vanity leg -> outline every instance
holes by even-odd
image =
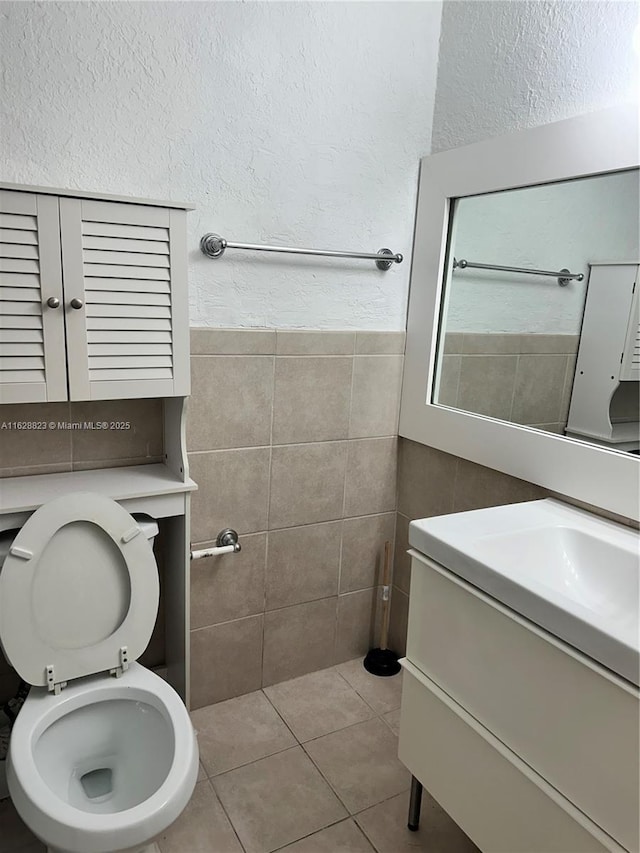
[[[423,786],[415,776],[412,776],[409,807],[408,820],[408,829],[414,832],[419,829],[419,824]]]

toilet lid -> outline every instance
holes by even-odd
[[[43,505],[30,516],[16,537],[0,570],[0,641],[6,657],[24,680],[33,685],[48,685],[47,668],[53,666],[56,683],[120,667],[122,648],[130,661],[137,659],[147,646],[155,624],[159,595],[158,571],[151,546],[131,515],[111,499],[94,493],[74,493],[57,498]]]

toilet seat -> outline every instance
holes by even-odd
[[[56,692],[69,680],[101,672],[121,672],[144,651],[152,634],[158,609],[159,587],[157,566],[150,545],[132,516],[113,500],[94,493],[74,493],[49,501],[33,513],[18,533],[0,572],[0,642],[6,657],[24,680],[35,686],[45,686]]]

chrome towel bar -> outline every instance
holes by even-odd
[[[388,270],[394,262],[400,264],[403,260],[403,254],[393,253],[389,248],[382,248],[376,253],[349,252],[288,247],[282,247],[267,245],[238,243],[228,241],[216,233],[207,233],[200,239],[200,249],[207,257],[218,258],[222,256],[227,248],[244,250],[272,252],[330,257],[374,260],[379,270]]]
[[[559,286],[563,287],[567,285],[571,280],[582,281],[585,276],[581,273],[571,273],[568,269],[564,268],[559,271],[553,271],[486,264],[473,262],[462,259],[458,260],[454,258],[453,267],[461,269],[471,268],[528,274],[557,277]]]

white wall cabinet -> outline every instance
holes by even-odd
[[[164,554],[165,644],[166,678],[189,704],[190,494],[197,486],[188,476],[185,397],[189,394],[189,339],[186,238],[186,213],[191,205],[92,194],[78,191],[0,184],[0,404],[151,397],[163,399],[164,463],[4,478],[0,490],[0,530],[19,528],[36,508],[56,496],[85,490],[102,494],[119,502],[127,511],[144,513],[161,521]],[[38,420],[49,420],[46,406],[38,408]]]
[[[110,200],[82,193],[75,196],[51,190],[0,188],[0,403],[183,396],[189,395],[189,370],[186,217],[187,206],[122,199]]]
[[[637,406],[627,406],[630,416],[616,420],[611,411],[614,394],[633,390],[628,384],[640,381],[640,307],[637,284],[640,268],[636,262],[631,263],[595,264],[591,267],[573,387],[566,431],[568,435],[584,436],[607,445],[628,449],[637,448],[639,429]]]

